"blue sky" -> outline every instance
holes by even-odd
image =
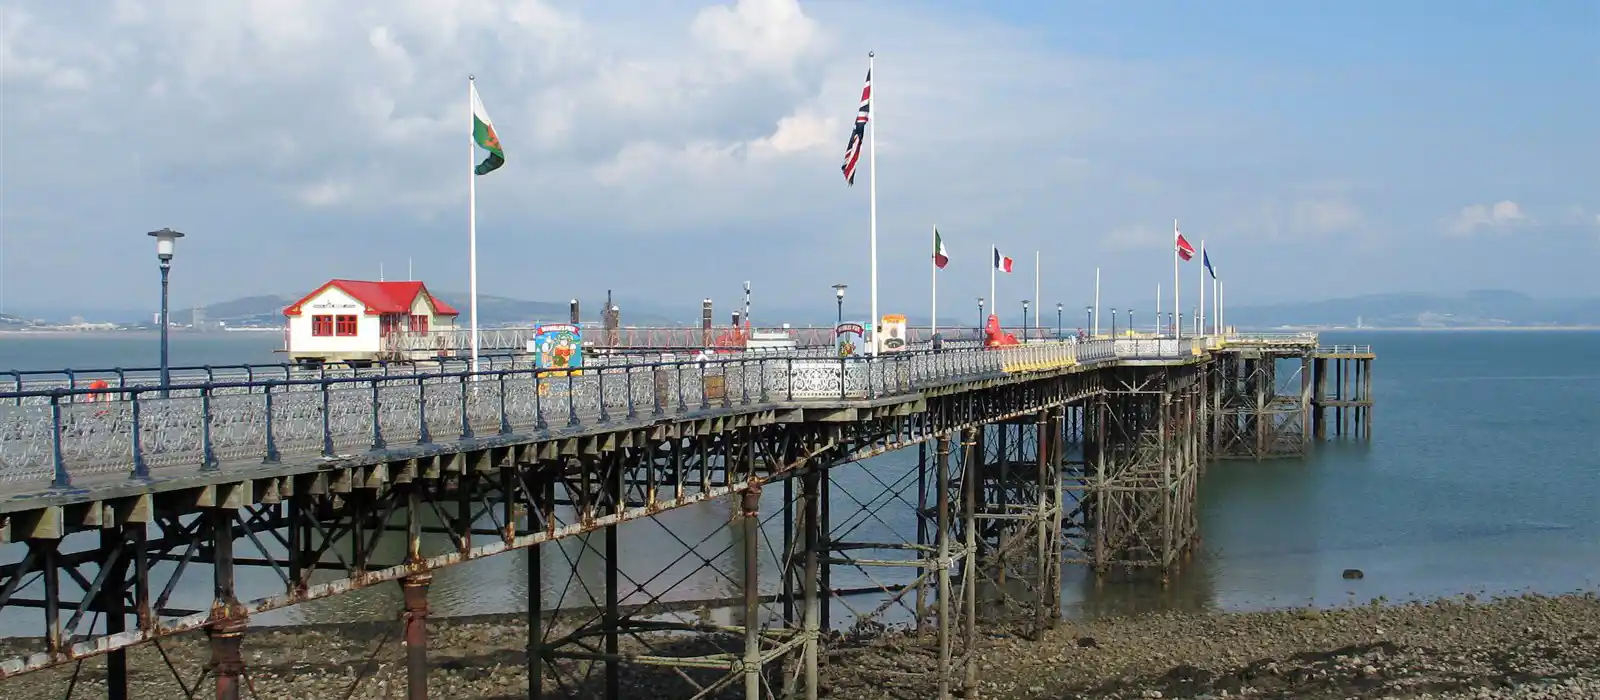
[[[960,309],[987,292],[990,244],[1020,261],[998,290],[1002,305],[1033,296],[1032,252],[1043,251],[1042,300],[1082,307],[1100,266],[1107,304],[1148,308],[1159,282],[1170,286],[1170,222],[1207,244],[1236,305],[1381,292],[1509,288],[1543,296],[1600,295],[1593,268],[1600,242],[1600,10],[1594,2],[1041,2],[788,0],[559,2],[552,0],[263,0],[253,3],[120,0],[87,19],[69,3],[17,0],[0,9],[0,212],[6,306],[153,307],[154,261],[146,231],[168,225],[185,231],[174,278],[175,304],[310,290],[329,277],[403,276],[408,258],[433,289],[466,289],[467,132],[464,76],[471,71],[508,152],[508,166],[478,181],[481,291],[535,300],[604,293],[692,310],[702,296],[733,301],[746,278],[769,308],[829,303],[832,282],[867,287],[867,169],[846,189],[837,170],[869,49],[876,49],[881,310],[926,313],[931,226],[942,230],[953,261],[940,277],[942,308]],[[1185,292],[1198,285],[1198,269],[1185,267]]]

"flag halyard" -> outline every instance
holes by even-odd
[[[841,170],[848,186],[853,184],[857,166],[865,139],[865,130],[870,118],[870,108],[872,84],[871,70],[869,68],[862,91],[860,103],[851,134],[845,152]]]
[[[487,152],[487,157],[474,168],[474,173],[481,176],[500,168],[505,162],[503,150],[495,128],[482,103],[474,84],[471,88],[473,123],[473,138],[476,144]]]

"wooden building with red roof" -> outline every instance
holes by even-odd
[[[457,310],[444,301],[434,297],[421,281],[369,281],[334,279],[284,309],[286,320],[286,348],[291,362],[306,363],[416,359],[434,356],[453,349],[454,344],[445,337],[456,329]],[[441,343],[428,342],[436,336]]]

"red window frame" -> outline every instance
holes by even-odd
[[[358,335],[358,317],[355,315],[342,314],[335,316],[335,335],[341,337],[352,337]]]
[[[409,316],[409,330],[414,333],[425,333],[429,331],[429,317],[425,315],[418,315],[414,314]]]
[[[325,337],[334,335],[334,323],[332,315],[313,315],[311,334],[315,337]]]

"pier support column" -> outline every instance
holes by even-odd
[[[964,667],[963,697],[968,699],[977,698],[977,669],[972,660],[973,650],[976,646],[978,569],[977,514],[978,485],[981,478],[984,455],[981,440],[982,430],[969,428],[963,431],[963,447],[966,455],[962,480],[962,524],[964,557],[962,580],[965,595],[962,614],[964,619],[963,632]]]
[[[741,510],[743,534],[743,562],[744,646],[742,662],[744,685],[745,700],[761,700],[762,673],[761,622],[761,598],[759,588],[759,551],[760,525],[759,518],[761,487],[758,481],[742,494]]]
[[[822,553],[822,530],[820,500],[822,485],[828,477],[815,469],[810,469],[801,477],[803,506],[802,536],[804,549],[804,576],[802,585],[804,605],[803,622],[805,638],[803,656],[804,690],[806,700],[819,700],[819,664],[821,637],[821,612],[819,600],[819,587]]]
[[[401,582],[404,610],[402,615],[404,632],[403,643],[406,648],[408,695],[409,700],[428,700],[428,676],[426,620],[429,615],[428,592],[432,577],[431,572],[406,576]]]
[[[246,612],[236,597],[233,549],[234,539],[232,526],[233,508],[206,508],[205,515],[208,520],[215,549],[213,561],[214,597],[210,613],[211,621],[206,628],[211,654],[210,666],[215,679],[216,700],[239,700],[241,696],[240,687],[244,669],[241,654],[242,638],[247,627]],[[219,502],[228,500],[219,494]]]
[[[415,571],[401,580],[403,603],[402,621],[403,629],[402,642],[406,649],[408,696],[409,700],[427,700],[428,674],[426,620],[429,614],[428,591],[432,576],[429,571]],[[415,481],[407,485],[407,565],[415,567],[421,564],[422,491],[423,485]]]
[[[953,622],[952,617],[950,539],[952,530],[949,485],[950,440],[947,436],[939,436],[935,446],[936,492],[939,496],[936,506],[936,528],[935,532],[937,577],[936,586],[938,664],[936,700],[949,700],[953,674],[952,663],[952,642]]]

